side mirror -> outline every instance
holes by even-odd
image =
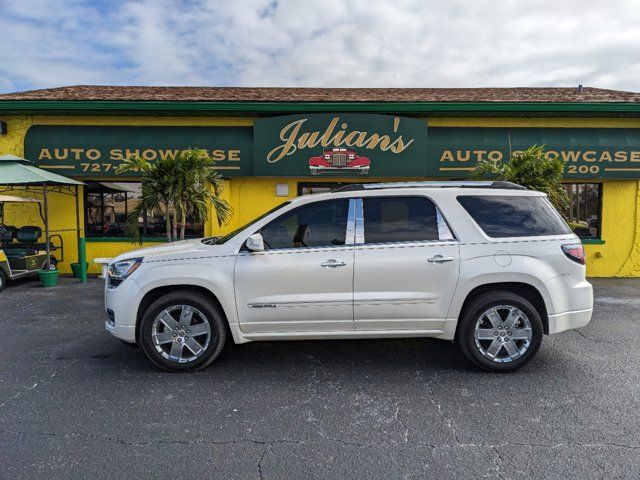
[[[248,237],[245,244],[247,248],[251,251],[259,252],[264,250],[264,241],[262,236],[260,233],[256,233]]]

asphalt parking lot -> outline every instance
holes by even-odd
[[[216,363],[196,374],[171,374],[158,371],[148,363],[139,349],[127,347],[103,331],[102,283],[95,279],[84,285],[63,278],[60,286],[46,290],[27,280],[9,285],[0,295],[0,478],[197,478],[269,479],[354,478],[381,479],[410,478],[639,478],[640,466],[640,280],[594,280],[597,299],[594,317],[589,327],[546,338],[535,360],[515,375],[486,374],[475,370],[450,343],[426,339],[254,343],[227,348]]]

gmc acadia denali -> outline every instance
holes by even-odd
[[[593,302],[591,285],[585,280],[585,254],[581,243],[543,194],[505,182],[419,182],[348,185],[330,193],[304,196],[285,203],[251,223],[225,236],[186,241],[132,251],[112,260],[105,288],[106,330],[123,341],[138,344],[153,364],[170,371],[194,371],[205,367],[215,360],[228,340],[236,343],[269,340],[433,337],[456,342],[468,360],[487,371],[513,371],[528,362],[536,353],[544,335],[586,326],[591,318]]]

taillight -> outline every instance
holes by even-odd
[[[583,265],[586,263],[586,257],[584,248],[582,244],[569,244],[561,246],[562,250],[567,257],[576,262]]]

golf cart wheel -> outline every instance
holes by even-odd
[[[538,311],[526,298],[509,291],[492,291],[480,295],[472,300],[461,315],[457,341],[462,351],[469,360],[482,369],[497,372],[513,372],[531,360],[540,347],[543,335],[543,327],[541,317]]]
[[[0,291],[3,290],[6,284],[6,277],[5,273],[1,270],[0,271]]]
[[[138,342],[141,348],[150,361],[164,370],[176,372],[185,372],[196,371],[206,367],[216,359],[223,349],[226,339],[225,317],[218,307],[205,295],[184,289],[164,295],[152,303],[144,313],[141,321]]]

